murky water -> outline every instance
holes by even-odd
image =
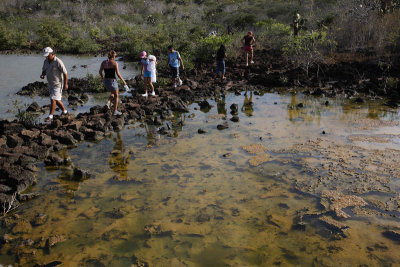
[[[393,122],[399,120],[400,114],[375,102],[356,105],[347,100],[337,100],[278,94],[253,95],[249,92],[240,96],[229,95],[224,99],[210,101],[215,106],[205,114],[193,103],[190,114],[178,115],[170,123],[175,131],[175,137],[159,136],[154,127],[138,124],[132,125],[98,143],[82,143],[75,149],[65,152],[72,159],[73,165],[90,171],[92,177],[82,182],[68,180],[68,169],[47,169],[40,165],[38,176],[38,184],[30,190],[40,192],[41,196],[24,204],[16,212],[27,224],[24,230],[15,230],[16,226],[2,227],[0,234],[6,234],[13,239],[1,247],[0,263],[27,266],[60,261],[66,266],[135,266],[145,262],[152,266],[388,266],[400,265],[399,244],[382,235],[383,230],[399,228],[399,217],[388,216],[383,213],[369,214],[356,213],[346,208],[351,217],[337,220],[349,227],[343,235],[335,234],[311,215],[324,212],[319,192],[307,193],[297,189],[299,183],[314,181],[319,178],[301,160],[307,155],[284,152],[295,145],[318,139],[333,145],[348,147],[347,154],[358,150],[367,151],[389,147],[393,150],[400,150],[399,134],[400,127]],[[255,156],[246,152],[242,147],[251,144],[262,144],[269,159],[257,166],[250,165],[249,160]],[[391,176],[390,193],[370,193],[362,196],[369,201],[386,200],[400,191],[399,177]],[[390,143],[366,142],[359,138],[350,145],[349,136],[364,135],[391,135]],[[233,103],[239,104],[240,123],[230,122],[229,106]],[[302,227],[295,227],[299,214],[310,214]],[[349,194],[348,188],[334,188],[328,183],[324,188]],[[45,214],[45,220],[39,226],[33,223],[39,214]],[[216,126],[228,121],[229,128],[221,131]],[[200,135],[196,132],[200,127],[208,133]],[[303,102],[304,108],[296,107]]]
[[[16,94],[23,86],[36,81],[47,81],[40,79],[40,76],[44,58],[39,55],[0,55],[0,68],[1,72],[0,87],[0,118],[14,118],[13,112],[16,109],[14,104],[15,100],[19,100],[21,106],[25,104],[29,104],[35,101],[41,105],[45,105],[49,104],[49,98],[33,97],[35,98],[17,96]],[[64,63],[67,69],[69,78],[73,77],[80,78],[85,77],[89,74],[98,75],[98,71],[102,60],[104,60],[104,57],[75,56],[67,55],[57,55]],[[138,72],[136,63],[119,61],[121,75],[126,79],[133,78]],[[104,104],[104,98],[98,99],[90,97],[88,104],[82,107],[79,106],[75,112],[85,112],[89,107],[99,103]],[[68,104],[65,98],[63,103]]]

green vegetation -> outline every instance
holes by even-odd
[[[30,126],[35,125],[39,123],[39,114],[34,113],[26,111],[27,105],[21,105],[21,103],[17,100],[16,99],[13,103],[14,109],[12,110],[15,110],[15,116],[18,121],[26,125],[26,126]]]
[[[221,43],[225,44],[231,57],[239,53],[240,40],[248,30],[254,30],[258,48],[268,47],[282,53],[295,63],[308,68],[309,63],[305,62],[305,57],[311,57],[313,62],[319,61],[335,47],[341,50],[356,51],[361,48],[372,48],[382,51],[389,47],[393,49],[400,49],[400,11],[393,5],[384,12],[380,10],[379,0],[373,0],[369,5],[359,5],[363,0],[231,0],[212,1],[208,0],[165,0],[143,1],[108,0],[4,0],[0,4],[0,50],[30,49],[39,51],[46,46],[51,46],[58,52],[79,54],[98,53],[113,49],[123,53],[132,58],[137,59],[140,51],[145,50],[165,58],[166,48],[171,43],[181,54],[185,61],[185,66],[190,69],[194,63],[212,60],[216,50]],[[292,19],[296,9],[302,16],[300,34],[297,38],[293,38]],[[226,35],[228,24],[233,28],[234,35]],[[217,31],[218,37],[209,37],[210,31]]]

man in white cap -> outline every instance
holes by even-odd
[[[46,57],[43,65],[41,79],[44,79],[45,75],[47,77],[49,92],[50,90],[50,97],[51,101],[50,114],[45,120],[50,122],[52,120],[56,105],[62,109],[62,114],[67,114],[67,110],[61,101],[63,89],[68,90],[68,80],[67,71],[62,61],[54,55],[53,51],[49,46],[43,49],[42,56]]]

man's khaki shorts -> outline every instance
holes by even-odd
[[[52,88],[54,89],[50,89],[50,98],[53,100],[61,100],[62,96],[62,88]]]

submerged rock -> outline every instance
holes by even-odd
[[[266,162],[270,161],[270,156],[266,154],[260,154],[258,155],[253,157],[249,159],[249,164],[252,166],[258,166]]]
[[[325,216],[323,216],[318,219],[325,227],[333,233],[343,235],[341,236],[346,237],[346,235],[344,232],[345,230],[349,228],[350,227],[346,225],[329,217]]]
[[[198,129],[198,134],[203,134],[207,133],[207,131],[203,129]]]
[[[242,149],[246,151],[251,154],[257,154],[263,152],[267,150],[262,144],[250,144],[252,145],[242,146]]]
[[[46,247],[49,248],[54,246],[58,243],[63,242],[67,239],[64,236],[60,235],[55,235],[57,236],[52,236],[47,239],[46,243]]]
[[[393,241],[400,243],[400,232],[392,231],[394,230],[388,230],[390,231],[385,231],[381,234],[385,237]]]
[[[229,128],[229,127],[228,123],[224,123],[222,124],[218,124],[217,127],[218,130],[223,130]]]
[[[361,207],[367,205],[367,202],[362,198],[357,196],[351,195],[345,195],[338,191],[334,191],[326,190],[322,192],[322,197],[321,204],[327,208],[328,209],[335,212],[336,216],[342,218],[349,218],[350,216],[341,209],[343,209],[349,207]],[[329,200],[329,204],[325,201],[326,199]]]

